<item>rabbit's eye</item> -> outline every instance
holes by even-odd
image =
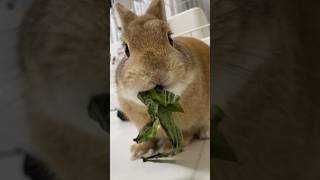
[[[169,31],[168,36],[169,43],[173,46],[173,40],[171,36],[173,34],[170,32]]]
[[[124,44],[125,49],[125,53],[127,57],[130,57],[130,52],[127,44]]]

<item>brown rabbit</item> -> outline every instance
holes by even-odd
[[[122,23],[122,39],[126,46],[127,57],[118,66],[116,78],[119,101],[122,109],[130,119],[140,130],[149,120],[146,108],[137,98],[138,92],[149,90],[155,88],[162,88],[181,96],[181,102],[185,112],[183,113],[175,113],[175,121],[183,133],[185,146],[195,136],[203,137],[209,133],[210,105],[210,49],[206,44],[199,40],[188,37],[178,37],[171,40],[170,33],[170,28],[167,22],[164,13],[164,2],[161,0],[153,0],[147,10],[145,15],[138,16],[121,4],[115,4]],[[161,128],[155,139],[141,144],[133,144],[132,149],[134,158],[138,158],[149,150],[158,148],[169,145],[165,143],[157,147],[158,140],[166,140],[161,142],[167,142],[165,134]]]
[[[30,127],[35,150],[34,154],[47,163],[49,167],[55,174],[55,179],[66,180],[87,180],[91,179],[100,180],[109,179],[109,143],[108,135],[89,117],[87,108],[90,100],[94,95],[107,92],[108,88],[107,57],[108,46],[107,35],[107,17],[105,13],[107,8],[107,2],[103,0],[65,0],[61,1],[51,0],[34,0],[32,5],[23,22],[21,33],[21,59],[25,80],[25,97],[27,112],[27,116]]]

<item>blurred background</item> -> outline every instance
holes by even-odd
[[[22,99],[22,77],[18,65],[18,58],[17,54],[18,42],[18,37],[20,29],[21,21],[33,0],[0,0],[0,180],[25,180],[29,179],[24,173],[24,161],[26,157],[26,151],[31,150],[29,135],[27,127],[25,123],[24,107]],[[210,42],[210,0],[166,0],[166,10],[168,21],[173,31],[173,36],[192,36],[200,39],[209,44]],[[118,30],[119,24],[116,13],[111,7],[110,12],[110,40],[111,58],[110,56],[111,82],[111,118],[117,122],[121,122],[116,115],[115,109],[118,108],[114,86],[114,71],[118,62],[121,58],[122,52],[120,38],[120,33]],[[192,176],[200,176],[209,177],[209,165],[207,161],[201,164],[201,159],[209,159],[209,151],[204,153],[202,149],[208,149],[209,143],[204,144],[201,143],[195,146],[191,152],[184,155],[190,157],[184,162],[180,162],[186,166],[176,164],[171,166],[172,167],[170,172],[181,171],[180,175],[187,174],[188,178]],[[144,12],[150,1],[146,0],[121,0],[121,2],[129,7],[139,15]],[[122,124],[115,124],[111,127],[117,126],[123,130],[127,130],[133,134],[124,138],[129,138],[130,143],[125,144],[130,145],[132,138],[136,133],[135,128],[126,123]],[[113,167],[122,166],[130,158],[129,152],[125,152],[124,161],[116,160]],[[132,171],[139,169],[139,165],[130,164],[128,168]],[[121,144],[120,135],[115,134],[114,139]],[[161,165],[159,165],[163,170],[168,169]],[[151,166],[151,171],[158,167]],[[112,1],[112,5],[118,1]],[[200,156],[203,153],[206,155]],[[143,163],[139,162],[140,166]]]
[[[136,127],[129,122],[121,121],[120,119],[125,120],[123,114],[119,113],[119,106],[117,98],[115,79],[115,73],[117,66],[125,55],[122,43],[120,40],[121,33],[119,29],[120,25],[116,10],[111,7],[110,12],[110,101],[110,167],[111,179],[118,180],[136,179],[173,180],[184,180],[188,179],[197,180],[206,180],[210,179],[210,140],[200,141],[196,141],[186,148],[184,152],[175,156],[175,161],[166,163],[144,163],[140,160],[134,161],[130,160],[131,154],[130,147],[133,143],[133,139],[138,133]],[[164,0],[167,20],[173,33],[172,37],[179,36],[188,36],[196,38],[210,45],[210,0]],[[151,0],[113,0],[112,7],[115,3],[119,2],[130,8],[134,12],[138,15],[144,14]],[[165,177],[161,176],[165,173]]]
[[[21,84],[22,77],[18,67],[17,48],[18,46],[17,39],[20,28],[20,24],[25,12],[31,4],[31,0],[0,0],[0,179],[7,180],[23,180],[28,178],[24,176],[23,169],[23,161],[25,157],[24,151],[30,149],[29,144],[28,130],[27,130],[25,122],[23,102],[21,96],[22,91]]]

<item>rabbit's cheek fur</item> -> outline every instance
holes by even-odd
[[[122,88],[119,93],[123,96],[122,97],[126,99],[134,102],[138,104],[143,105],[143,103],[139,100],[137,96],[139,92],[139,90],[135,89],[128,89]]]
[[[155,86],[152,84],[147,82],[150,82],[150,78],[144,78],[139,76],[137,77],[136,78],[134,74],[131,78],[131,76],[129,77],[124,76],[125,81],[122,82],[117,85],[119,86],[118,88],[119,94],[124,98],[131,101],[135,102],[135,103],[143,105],[137,96],[140,91],[145,91],[153,88]]]
[[[177,95],[182,96],[183,93],[185,89],[187,89],[188,86],[193,82],[194,78],[194,73],[191,73],[187,75],[184,79],[180,80],[178,80],[178,82],[171,83],[173,84],[169,86],[168,85],[167,90],[172,92]]]

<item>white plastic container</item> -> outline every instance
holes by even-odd
[[[210,24],[207,19],[202,9],[198,7],[197,7],[190,9],[178,14],[168,18],[168,22],[175,36],[191,36],[200,39],[206,38],[206,37],[210,36],[210,27],[209,29]]]

